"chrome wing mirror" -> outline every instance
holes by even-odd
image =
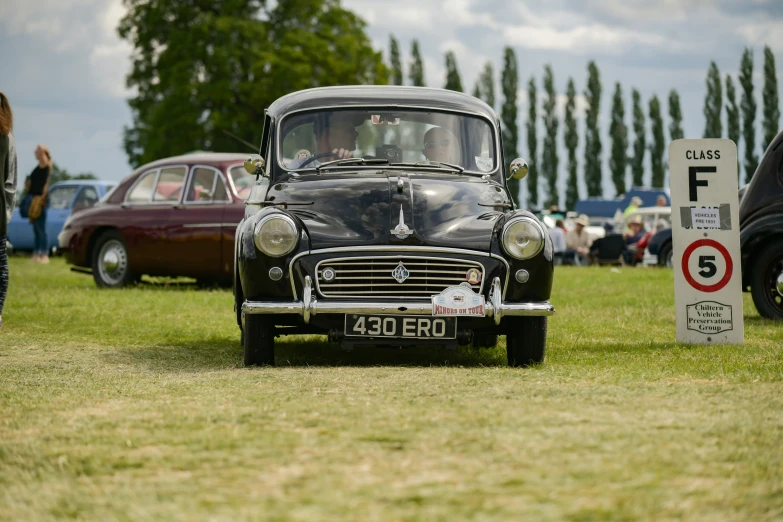
[[[244,168],[248,174],[253,175],[259,175],[264,173],[265,167],[265,162],[263,158],[257,155],[253,155],[244,160]]]
[[[519,180],[523,179],[528,173],[529,168],[527,162],[521,158],[517,158],[511,162],[510,167],[510,175],[507,179],[513,178]]]

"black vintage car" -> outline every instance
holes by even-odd
[[[773,319],[783,320],[783,131],[770,144],[751,181],[745,188],[740,200],[739,216],[740,220],[740,238],[743,273],[743,289],[751,292],[754,303],[760,315]]]
[[[553,278],[553,247],[543,225],[531,213],[517,209],[506,185],[506,172],[520,180],[528,171],[522,159],[504,165],[498,117],[490,107],[473,97],[446,90],[409,87],[356,86],[311,89],[287,95],[274,102],[266,111],[260,155],[249,158],[244,166],[258,178],[246,205],[245,215],[237,230],[234,295],[238,323],[242,331],[245,365],[274,364],[274,344],[276,336],[294,334],[323,334],[347,348],[362,345],[455,345],[495,346],[499,334],[506,334],[509,365],[521,366],[544,361],[548,316],[555,312],[549,301]]]

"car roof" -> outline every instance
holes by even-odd
[[[498,118],[494,110],[484,102],[470,95],[450,90],[424,87],[404,86],[358,85],[354,86],[344,86],[322,87],[303,90],[286,95],[274,101],[267,111],[273,117],[278,117],[293,111],[330,107],[342,107],[382,106],[387,105],[440,109],[452,111],[476,113],[487,117],[497,124]]]
[[[223,153],[213,152],[197,151],[195,152],[160,159],[143,165],[134,171],[146,170],[164,165],[179,164],[186,164],[190,165],[202,163],[210,164],[216,163],[242,162],[248,157],[248,153]]]

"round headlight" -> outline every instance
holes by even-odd
[[[511,221],[505,225],[502,236],[503,247],[508,254],[514,258],[522,260],[531,258],[539,253],[542,249],[544,245],[544,238],[542,229],[536,222],[528,218],[520,218]]]
[[[296,247],[298,235],[296,227],[292,219],[286,216],[275,214],[261,219],[255,228],[254,235],[254,242],[257,248],[262,252],[272,257],[281,257],[291,252]]]

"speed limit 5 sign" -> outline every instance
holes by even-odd
[[[691,344],[744,343],[739,234],[737,149],[734,141],[722,139],[681,139],[670,143],[669,153],[673,238],[673,258],[675,289],[676,337],[678,342]]]

